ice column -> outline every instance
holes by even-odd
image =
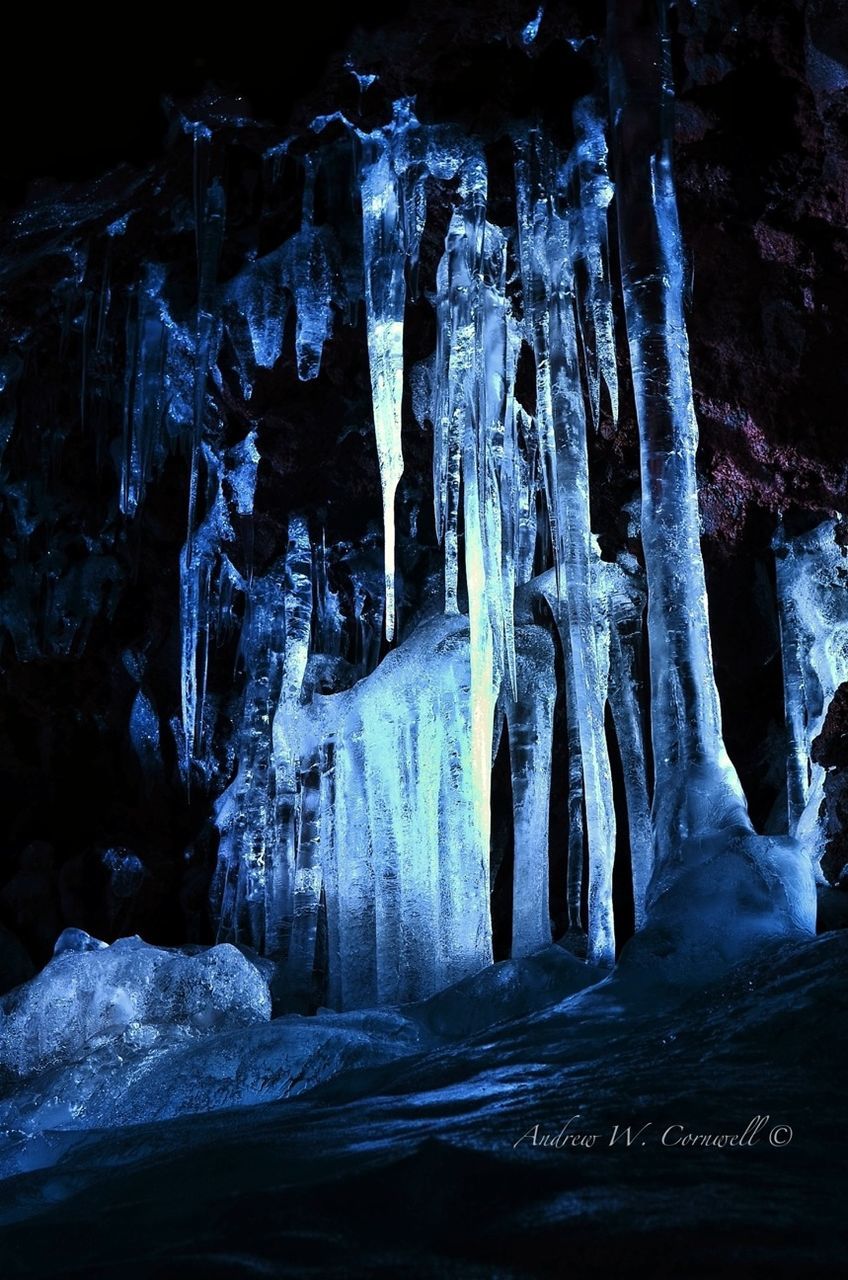
[[[471,676],[468,620],[455,615],[427,621],[350,692],[314,698],[315,732],[332,746],[332,777],[326,775],[325,794],[332,792],[331,822],[322,817],[322,863],[327,912],[329,1003],[335,1007],[357,1007],[425,997],[491,962],[488,843],[480,829],[472,768]]]
[[[559,199],[551,157],[537,136],[532,136],[520,146],[516,175],[519,195],[519,251],[525,302],[526,334],[536,357],[540,446],[543,457],[559,590],[549,599],[561,632],[580,743],[589,851],[588,943],[592,960],[612,964],[615,952],[612,912],[612,871],[615,848],[615,817],[604,721],[608,656],[608,636],[594,566],[596,551],[590,528],[588,459],[585,414],[577,346],[576,301],[572,260],[587,251],[582,236],[601,225],[599,218],[584,219],[572,231],[556,210]],[[597,193],[594,186],[580,192],[580,200],[591,201]]]
[[[610,602],[611,649],[610,663],[609,700],[622,767],[627,808],[635,921],[635,928],[640,928],[644,922],[648,886],[653,868],[653,837],[646,765],[646,747],[643,709],[646,704],[644,682],[642,677],[643,617],[646,601],[641,572],[634,557],[623,553],[615,564],[605,564]]]
[[[514,855],[512,957],[527,955],[550,943],[548,838],[553,715],[556,692],[553,643],[549,634],[540,627],[519,627],[516,636],[516,694],[514,699],[507,688],[505,701],[509,740],[514,819]]]
[[[742,790],[723,744],[718,696],[713,672],[700,534],[695,461],[698,431],[693,404],[683,303],[683,253],[671,167],[671,116],[673,100],[654,20],[639,12],[646,6],[613,3],[610,8],[612,41],[611,93],[616,149],[616,197],[623,292],[641,448],[642,535],[648,578],[648,624],[651,658],[651,708],[655,777],[654,819],[660,860],[671,856],[678,841],[705,824],[750,826]]]
[[[505,297],[506,242],[502,232],[486,222],[486,168],[482,156],[471,154],[460,171],[459,201],[451,220],[437,277],[438,336],[434,417],[438,423],[435,442],[436,484],[440,488],[445,548],[445,605],[449,615],[457,609],[456,519],[461,475],[465,542],[465,567],[470,633],[472,748],[471,765],[481,839],[488,846],[493,721],[497,697],[505,669],[514,680],[513,602],[515,579],[515,535],[509,514],[506,531],[501,514],[505,491],[510,496],[515,482],[516,427],[512,394],[518,342]]]
[[[647,903],[648,927],[640,943],[675,980],[702,980],[736,962],[761,939],[815,928],[815,895],[812,873],[795,843],[754,836],[741,787],[723,744],[718,696],[712,664],[704,570],[700,547],[696,466],[697,433],[683,311],[683,255],[671,166],[672,100],[665,8],[641,1],[611,0],[609,14],[610,80],[622,286],[640,439],[642,494],[641,526],[647,576],[651,685],[651,718],[655,773],[653,812],[656,866]]]

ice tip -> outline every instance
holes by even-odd
[[[521,32],[521,39],[525,48],[529,48],[536,40],[544,14],[544,5],[539,5],[536,14],[524,27]]]
[[[378,75],[373,73],[361,73],[355,67],[352,59],[349,56],[345,63],[345,68],[357,81],[361,92],[365,92],[369,88],[378,80]]]

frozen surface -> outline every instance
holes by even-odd
[[[461,1039],[505,1022],[539,1012],[575,993],[592,986],[604,977],[603,970],[580,961],[559,945],[548,945],[531,954],[494,964],[424,1001],[406,1008],[407,1015],[436,1037],[449,1040]]]

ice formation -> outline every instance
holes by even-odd
[[[244,939],[280,960],[279,998],[290,1008],[308,1008],[315,968],[326,968],[326,999],[337,1008],[425,997],[485,965],[493,956],[489,899],[490,782],[496,728],[504,722],[511,762],[515,840],[512,951],[518,957],[550,944],[549,844],[552,837],[568,843],[571,922],[588,931],[590,957],[608,965],[615,956],[611,877],[616,839],[605,713],[610,698],[625,757],[629,822],[638,850],[633,881],[640,919],[651,858],[637,661],[643,597],[613,586],[627,575],[601,562],[590,527],[586,400],[597,423],[603,386],[614,417],[618,399],[606,220],[612,195],[601,117],[588,99],[575,110],[575,151],[561,157],[540,128],[515,137],[518,226],[503,228],[487,220],[487,166],[481,146],[450,128],[420,125],[410,102],[398,102],[391,125],[366,136],[349,127],[360,156],[362,280],[376,439],[383,495],[384,628],[389,641],[397,632],[395,507],[402,470],[403,391],[409,379],[417,419],[433,431],[433,503],[444,568],[443,614],[404,634],[379,664],[372,640],[352,656],[347,621],[326,581],[326,547],[294,516],[285,564],[251,581],[239,580],[225,554],[231,520],[222,479],[226,462],[200,444],[211,494],[183,552],[184,734],[186,776],[203,756],[204,677],[211,634],[222,622],[222,586],[232,583],[245,599],[241,649],[246,689],[236,737],[237,771],[215,808],[221,843],[213,896],[221,938]],[[285,309],[294,304],[300,332],[328,333],[327,318],[356,287],[337,271],[312,295],[297,285],[306,260],[285,246],[245,269],[226,290],[223,321],[248,381],[280,353]],[[425,369],[404,370],[404,314],[426,217],[427,182],[450,185],[452,208],[435,284],[436,351]],[[552,632],[531,615],[543,582],[529,583],[550,549],[555,565],[544,577],[549,619],[564,655],[570,741],[570,832],[549,833],[556,656]],[[514,394],[522,341],[535,361],[537,409],[529,415]],[[311,227],[314,181],[322,163],[320,149],[306,160],[302,239]],[[516,308],[507,287],[507,258],[515,251],[525,304]],[[585,807],[589,861],[587,919],[581,901]],[[298,360],[300,377],[313,377],[318,363]],[[342,261],[328,240],[327,261]]]
[[[775,541],[775,560],[785,695],[787,742],[787,810],[789,831],[803,842],[817,872],[824,845],[820,826],[825,770],[812,760],[812,744],[824,725],[826,713],[837,689],[848,677],[848,563],[844,547],[837,541],[838,525],[831,519],[802,534],[790,537],[782,530]]]
[[[697,435],[684,315],[683,256],[672,172],[670,49],[663,10],[653,59],[642,56],[636,13],[623,2],[612,6],[610,84],[618,187],[617,200],[622,289],[640,441],[641,475],[641,536],[646,568],[651,686],[650,708],[654,774],[653,826],[656,863],[648,894],[648,947],[659,962],[697,979],[737,959],[763,938],[815,930],[815,895],[812,876],[795,839],[755,836],[742,789],[724,745],[718,693],[713,670],[703,561],[701,556],[696,465]]]
[[[266,154],[263,199],[273,200],[285,165],[303,182],[299,226],[266,253],[256,244],[226,268],[227,206],[214,120],[182,121],[193,164],[193,207],[179,215],[195,237],[196,291],[172,289],[167,263],[146,263],[127,299],[120,440],[116,442],[117,507],[130,523],[173,452],[184,454],[189,475],[179,579],[179,716],[165,720],[139,653],[124,659],[135,686],[126,732],[147,787],[153,786],[173,745],[186,788],[213,797],[219,851],[211,898],[220,941],[249,944],[275,961],[274,998],[290,1012],[419,1001],[487,966],[493,954],[490,870],[492,762],[504,734],[509,757],[514,845],[510,947],[515,959],[549,946],[556,913],[585,938],[589,961],[609,969],[617,952],[612,876],[625,812],[636,929],[701,914],[697,934],[719,927],[729,937],[810,926],[810,892],[793,837],[813,838],[819,777],[809,775],[811,743],[846,666],[843,611],[831,603],[843,570],[830,525],[778,547],[778,570],[790,751],[787,839],[756,837],[724,742],[710,647],[695,465],[697,437],[684,318],[683,252],[671,171],[670,92],[661,54],[640,62],[626,4],[611,6],[611,131],[600,102],[584,97],[573,110],[573,146],[566,154],[539,122],[513,126],[515,212],[490,197],[486,143],[455,127],[418,121],[414,101],[398,100],[390,123],[365,133],[337,112]],[[371,420],[382,499],[382,532],[358,547],[329,542],[310,504],[276,512],[283,542],[255,562],[250,522],[268,449],[250,416],[251,395],[283,356],[291,332],[297,378],[319,380],[335,331],[364,319]],[[38,491],[8,484],[6,495],[21,549],[0,612],[21,660],[80,647],[95,615],[109,611],[116,565],[94,537],[86,556],[40,553]],[[620,354],[627,346],[641,445],[641,530],[616,557],[599,549],[590,501],[591,433],[617,428]],[[103,231],[101,295],[85,294],[81,407],[91,406],[113,305],[109,254],[132,225],[130,212]],[[410,305],[430,309],[434,350],[407,368],[404,339]],[[209,683],[222,641],[238,635],[237,678],[229,695]],[[403,442],[416,430],[432,441],[432,476],[408,477]],[[415,562],[418,521],[432,502],[438,569]],[[0,368],[0,447],[12,432],[7,407],[20,369],[11,356]],[[752,876],[773,885],[774,918],[763,899],[747,924],[742,904]],[[422,287],[424,233],[442,217],[436,267]],[[551,848],[568,869],[564,903],[551,902]],[[36,630],[19,600],[47,596],[46,621]],[[550,828],[553,783],[566,793],[567,822]],[[224,413],[231,379],[248,409],[235,423]],[[520,35],[529,50],[544,20],[543,5]],[[624,796],[616,822],[614,760],[620,760]],[[608,132],[616,159],[614,187],[607,156]],[[627,327],[616,332],[619,292]]]
[[[272,1009],[267,984],[261,973],[234,947],[225,945],[188,954],[152,947],[135,938],[123,938],[109,946],[78,930],[67,930],[58,940],[54,959],[31,981],[3,998],[0,1068],[14,1077],[28,1078],[53,1065],[82,1059],[97,1045],[118,1039],[130,1028],[151,1048],[159,1027],[182,1026],[188,1036],[268,1021]]]

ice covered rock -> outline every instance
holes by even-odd
[[[267,993],[254,965],[228,944],[189,956],[149,947],[133,938],[108,948],[66,951],[48,967],[48,980],[29,982],[16,1006],[53,1039],[50,1045],[30,1044],[27,1078],[10,1081],[0,1102],[0,1177],[49,1164],[84,1130],[144,1123],[292,1098],[338,1077],[343,1097],[361,1088],[352,1072],[375,1069],[441,1044],[458,1042],[488,1028],[555,1005],[596,982],[604,975],[555,944],[527,957],[488,966],[428,1000],[391,1009],[369,1009],[339,1013],[323,1010],[313,1017],[290,1015],[267,1022]],[[227,989],[226,973],[230,974],[230,1007],[225,1021],[196,1026],[197,990],[209,978]],[[57,1018],[48,1016],[63,976],[69,980],[60,1020],[70,1030],[60,1037]],[[128,1010],[145,1008],[147,1016],[126,1021]],[[250,1002],[258,982],[262,998]],[[76,931],[78,945],[87,938]]]
[[[177,1026],[195,1035],[267,1021],[272,1007],[266,979],[235,947],[226,944],[192,953],[149,946],[135,936],[89,950],[89,936],[75,930],[72,936],[62,935],[60,951],[34,979],[7,995],[0,1004],[0,1068],[14,1077],[27,1077],[53,1064],[71,1062],[88,1054],[96,1047],[129,1036],[148,1035],[149,1045],[155,1043],[159,1026]]]
[[[605,976],[602,970],[578,959],[563,947],[553,944],[522,958],[502,961],[487,967],[425,1001],[407,1007],[408,1014],[434,1035],[448,1039],[461,1039],[494,1025],[544,1009],[600,981]]]
[[[643,984],[700,985],[754,956],[762,946],[809,932],[816,915],[816,889],[807,859],[795,839],[758,836],[741,827],[732,832],[724,828],[705,830],[681,843],[677,855],[652,886],[653,897],[646,927],[631,940],[620,957],[618,972],[626,979],[636,977]]]

